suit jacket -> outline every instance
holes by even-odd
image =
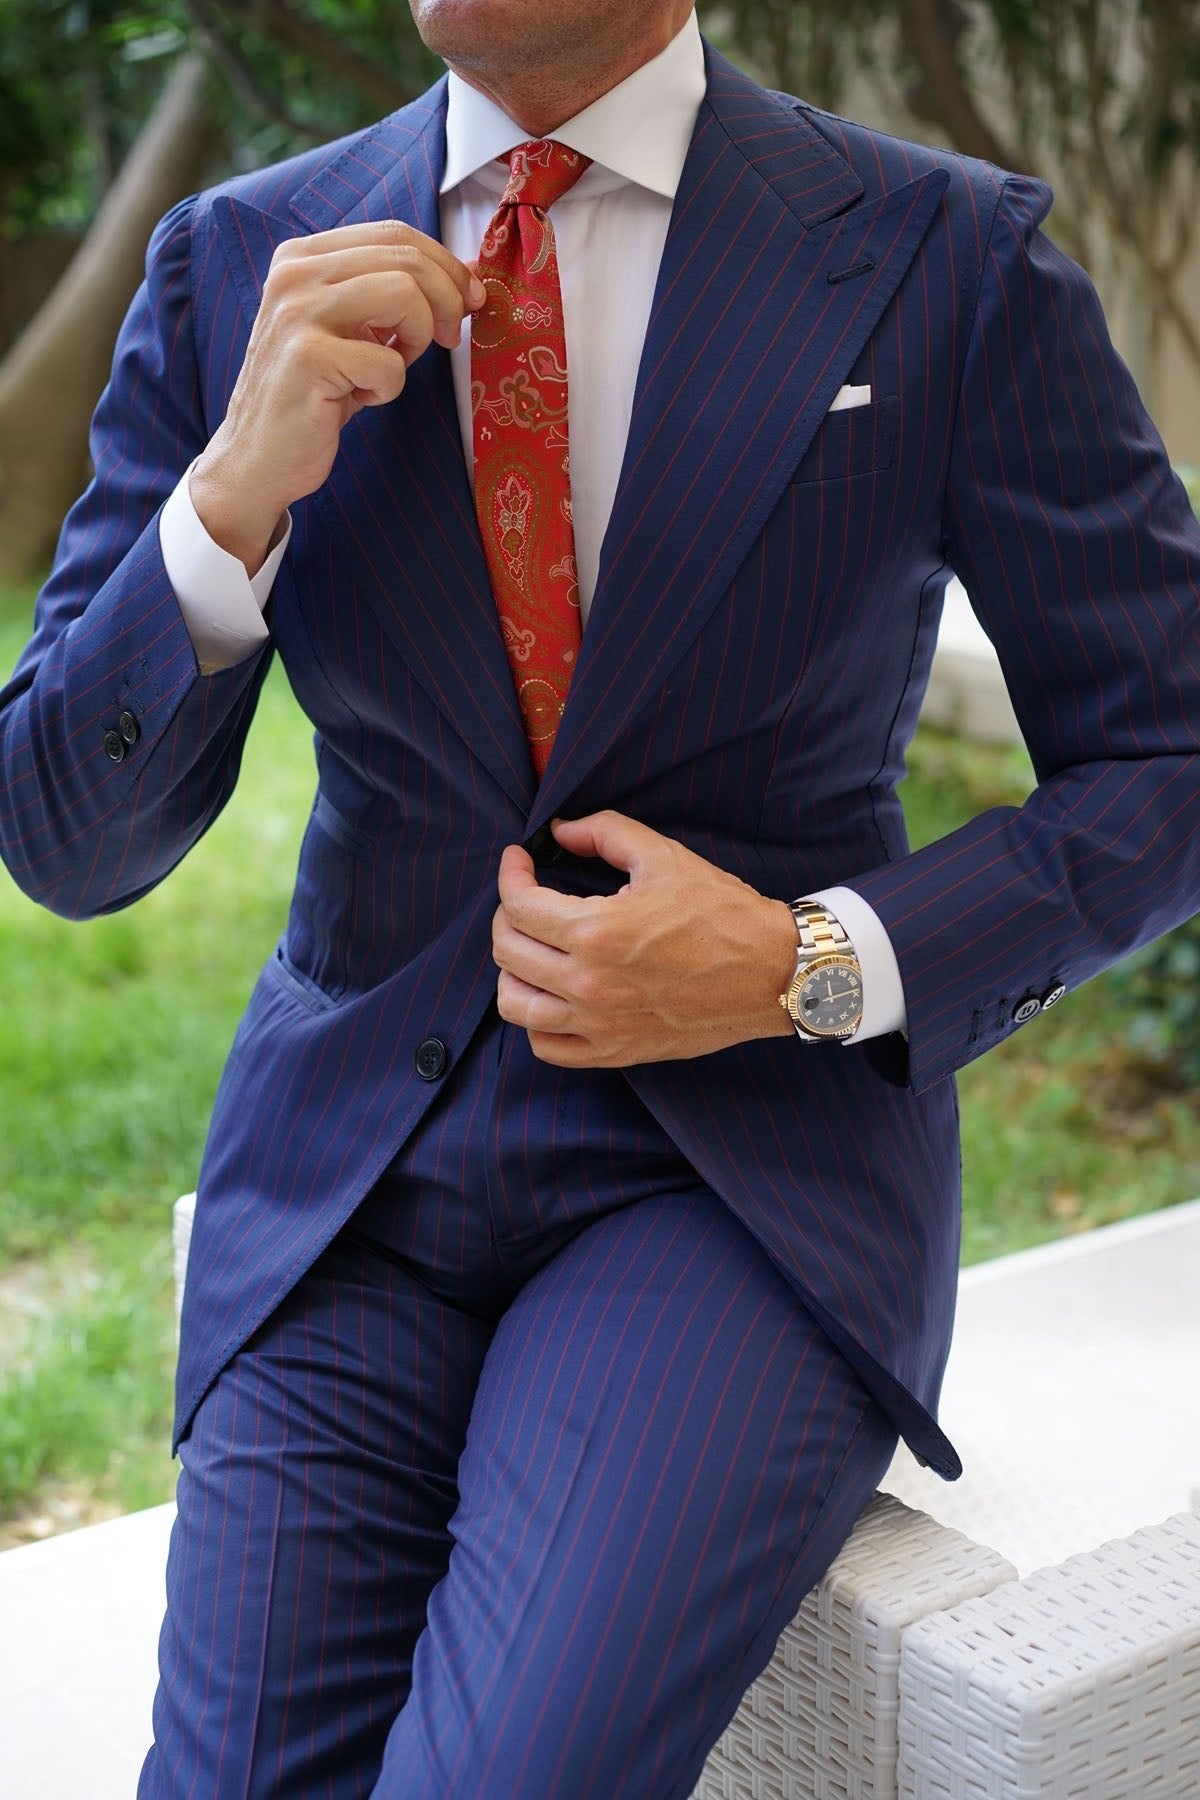
[[[536,785],[488,586],[445,352],[433,347],[414,365],[401,400],[352,421],[327,486],[294,509],[294,538],[269,606],[272,641],[315,728],[319,781],[286,932],[255,987],[221,1083],[204,1160],[182,1324],[176,1437],[218,1370],[309,1265],[416,1126],[439,1089],[415,1069],[417,1046],[433,1034],[461,1058],[496,996],[489,935],[501,847],[534,836],[554,814],[618,808],[781,899],[836,882],[854,883],[889,928],[905,986],[909,1039],[823,1051],[774,1037],[694,1060],[631,1067],[627,1080],[694,1166],[754,1233],[923,1458],[951,1479],[960,1463],[933,1419],[956,1301],[960,1201],[954,1070],[1012,1032],[1021,1003],[1079,983],[1200,906],[1200,530],[1108,334],[1090,281],[1037,230],[1051,200],[1044,184],[873,132],[762,89],[708,49],[709,82],[672,214],[597,591],[549,771]],[[393,214],[437,235],[445,83],[372,129],[180,204],[160,224],[93,428],[94,483],[69,515],[31,643],[0,702],[5,772],[0,845],[24,888],[69,917],[124,907],[159,882],[214,819],[230,792],[271,650],[203,679],[163,568],[156,523],[160,505],[225,413],[274,248],[288,236]],[[897,792],[952,568],[960,574],[1002,661],[1039,781],[1026,806],[991,810],[935,846],[910,854]],[[846,382],[871,384],[871,406],[827,412]],[[609,871],[575,863],[555,878],[608,891]],[[103,740],[131,712],[138,739],[117,762]]]

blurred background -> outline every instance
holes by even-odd
[[[310,734],[277,666],[261,700],[237,794],[220,820],[172,879],[128,912],[74,926],[39,911],[0,872],[0,1548],[170,1498],[175,1474],[168,1452],[174,1346],[170,1202],[193,1186],[216,1081],[244,999],[282,927],[314,781]],[[404,0],[185,0],[157,7],[104,0],[0,0],[0,677],[17,660],[62,516],[87,479],[87,426],[155,219],[185,193],[367,123],[417,95],[441,72],[414,33]],[[1057,191],[1049,232],[1094,275],[1119,346],[1198,505],[1200,452],[1200,0],[733,0],[699,7],[702,26],[720,49],[768,84],[889,130],[1046,177]],[[1194,1197],[1200,1186],[1200,920],[1081,991],[962,1074],[967,1263]],[[941,729],[950,712],[932,704],[913,747],[904,794],[914,843],[930,841],[986,806],[1021,801],[1033,779],[1023,749],[1001,728],[987,742]]]

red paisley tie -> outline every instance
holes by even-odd
[[[477,267],[489,297],[472,322],[471,357],[475,504],[504,640],[538,776],[547,765],[581,642],[579,595],[570,496],[566,350],[555,240],[547,209],[579,179],[590,160],[554,141],[528,141],[509,154],[510,178],[498,209],[485,234]]]

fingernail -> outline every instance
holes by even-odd
[[[483,283],[476,277],[472,277],[470,292],[471,305],[475,308],[481,307],[487,299],[487,290]]]

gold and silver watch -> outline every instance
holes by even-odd
[[[796,925],[798,938],[795,971],[787,990],[779,996],[779,1004],[788,1012],[800,1040],[809,1043],[840,1041],[852,1035],[862,1019],[862,971],[855,950],[839,920],[815,902],[800,900],[789,903]]]

